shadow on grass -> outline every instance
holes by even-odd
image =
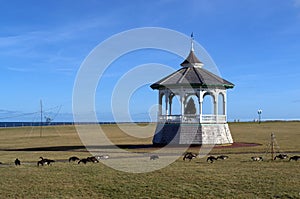
[[[175,148],[188,147],[192,149],[193,148],[199,148],[203,145],[169,145],[167,146],[154,144],[156,145],[148,144],[138,144],[136,145],[123,145],[93,146],[88,146],[87,148],[92,149],[113,149],[116,147],[123,149],[146,149],[155,150],[159,149],[163,147],[171,148]],[[9,149],[2,149],[2,151],[86,151],[86,146],[80,145],[76,145],[78,146],[57,146],[37,147],[29,148]],[[235,142],[235,143],[228,145],[217,145],[213,147],[216,148],[230,148],[245,147],[249,147],[258,146],[262,144],[252,143],[247,143]]]

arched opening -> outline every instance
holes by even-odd
[[[215,112],[214,107],[214,98],[212,94],[208,92],[204,94],[203,98],[202,113],[204,115],[214,115]]]
[[[223,93],[219,93],[218,98],[218,114],[221,115],[225,115],[225,104],[224,95]]]
[[[180,96],[176,94],[173,94],[170,101],[171,103],[171,115],[181,115],[181,109]]]
[[[187,115],[195,115],[199,114],[199,105],[198,101],[199,101],[197,96],[194,94],[195,95],[190,95],[186,98],[184,110],[184,114]]]

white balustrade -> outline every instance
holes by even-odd
[[[226,123],[226,115],[189,115],[185,114],[187,115],[163,115],[159,116],[159,122],[173,122],[190,123]]]

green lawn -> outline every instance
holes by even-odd
[[[33,129],[29,127],[4,129],[0,129],[0,160],[3,164],[0,168],[0,192],[1,198],[300,198],[300,162],[290,162],[286,160],[276,161],[251,162],[250,157],[254,155],[265,155],[266,160],[271,156],[264,154],[270,139],[270,134],[274,131],[281,152],[286,152],[291,155],[296,154],[300,155],[300,122],[268,122],[263,124],[249,123],[231,123],[230,127],[234,141],[241,142],[261,143],[260,146],[240,148],[223,148],[213,149],[212,154],[227,154],[230,158],[226,160],[219,160],[211,164],[206,162],[206,158],[195,159],[190,162],[184,162],[181,157],[176,161],[165,168],[152,172],[139,174],[127,173],[115,170],[101,163],[81,165],[75,163],[61,162],[71,156],[88,157],[89,153],[83,149],[55,151],[24,151],[25,148],[64,146],[78,146],[82,145],[73,126],[45,127],[41,138],[37,127]],[[122,133],[116,125],[103,125],[106,133],[115,144],[150,144],[152,132],[151,128],[145,130],[144,134],[150,134],[148,139],[135,139]],[[50,166],[37,167],[36,162],[40,156],[51,158],[59,161]],[[13,161],[17,157],[26,163],[18,167],[13,166]],[[126,166],[126,153],[122,156],[118,156],[118,160]],[[148,149],[132,149],[128,151],[143,153]],[[122,124],[127,128],[134,131],[135,126]],[[136,161],[150,161],[147,157],[142,157]],[[151,164],[159,163],[163,157],[158,160],[152,161]],[[189,149],[196,152],[198,147]],[[172,152],[176,155],[176,149]]]

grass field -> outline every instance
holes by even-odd
[[[180,156],[177,161],[162,169],[147,173],[136,174],[117,171],[101,163],[94,164],[90,163],[84,165],[73,163],[63,162],[69,157],[75,155],[82,158],[91,155],[84,149],[74,126],[43,127],[42,138],[38,127],[6,128],[0,129],[0,162],[4,163],[0,167],[0,192],[1,198],[300,198],[300,162],[290,162],[286,160],[270,161],[270,154],[264,154],[270,141],[270,134],[274,132],[281,152],[285,152],[291,155],[300,155],[300,122],[266,122],[261,124],[253,123],[230,123],[230,129],[235,142],[257,143],[262,144],[254,147],[234,148],[225,147],[213,149],[210,153],[229,155],[229,159],[223,161],[219,160],[212,164],[206,162],[206,158],[195,159],[190,162],[184,162]],[[122,145],[132,144],[137,145],[150,144],[155,125],[151,124],[149,128],[145,128],[142,133],[149,136],[143,139],[136,139],[123,133],[116,125],[106,125],[102,126],[107,135],[115,144]],[[126,156],[133,152],[141,154],[154,149],[139,148],[135,149],[128,149],[128,153],[121,154],[108,154],[119,160],[121,164],[126,165]],[[36,162],[40,156],[46,157],[57,160],[52,166],[37,167]],[[266,161],[261,162],[251,162],[250,157],[254,155],[264,156]],[[122,124],[121,128],[134,132],[138,127],[128,124]],[[13,166],[13,161],[17,156],[24,164],[18,167]],[[199,147],[191,147],[189,151],[199,152]],[[150,161],[148,157],[142,157],[136,161]],[[170,149],[170,154],[177,154],[176,149]],[[161,159],[150,162],[153,164],[158,163]]]

